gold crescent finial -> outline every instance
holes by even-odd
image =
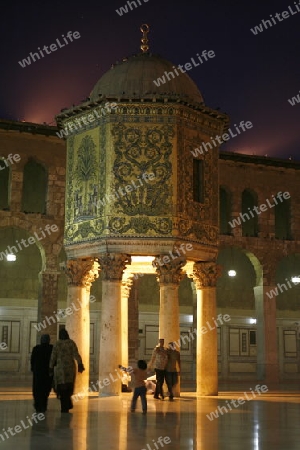
[[[148,24],[143,24],[142,26],[141,24],[140,30],[143,34],[141,41],[142,45],[141,43],[140,49],[141,49],[143,53],[147,53],[149,49],[148,40],[148,34],[150,29]]]

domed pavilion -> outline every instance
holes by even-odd
[[[82,307],[67,318],[67,327],[71,336],[75,338],[87,369],[82,378],[83,388],[88,385],[89,335],[89,299],[91,283],[102,273],[102,296],[99,380],[112,379],[118,364],[128,365],[128,297],[133,276],[138,273],[155,274],[160,287],[159,336],[165,338],[165,344],[176,341],[180,350],[178,289],[182,276],[193,277],[197,294],[197,395],[216,395],[218,390],[217,355],[217,330],[202,335],[199,330],[216,316],[215,287],[219,269],[215,262],[218,249],[218,146],[194,158],[192,151],[226,129],[228,122],[227,116],[205,105],[202,95],[196,85],[186,73],[179,73],[171,62],[150,52],[147,38],[148,26],[144,25],[141,52],[116,63],[99,79],[86,102],[62,112],[57,118],[58,125],[66,131],[67,161],[65,227],[65,248],[68,259],[65,268],[68,279],[68,306],[79,297]],[[101,395],[119,395],[120,383],[108,382]],[[170,71],[174,75],[159,85],[158,79]]]

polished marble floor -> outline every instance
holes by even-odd
[[[94,394],[75,403],[71,414],[61,414],[58,400],[51,393],[48,410],[43,420],[32,418],[33,410],[30,388],[17,386],[0,386],[0,449],[29,450],[149,450],[273,450],[300,450],[300,390],[298,385],[287,386],[258,395],[255,389],[256,383],[241,386],[220,386],[220,393],[218,397],[197,398],[193,392],[183,392],[181,398],[171,402],[167,400],[154,400],[152,396],[147,396],[148,404],[148,414],[142,416],[140,402],[135,413],[130,412],[131,393],[124,393],[119,397],[100,398]],[[215,417],[210,414],[215,411]]]

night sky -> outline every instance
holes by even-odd
[[[290,106],[288,99],[298,95],[300,90],[300,15],[293,0],[288,1],[268,0],[261,1],[187,0],[135,0],[138,6],[121,16],[115,11],[128,3],[123,0],[75,1],[25,2],[17,1],[1,4],[0,47],[1,51],[0,88],[0,118],[41,123],[55,124],[54,116],[63,108],[78,104],[88,96],[99,78],[116,62],[139,51],[141,34],[139,28],[142,23],[148,23],[150,27],[149,39],[151,52],[160,55],[176,64],[184,64],[204,50],[213,50],[217,56],[204,64],[189,71],[188,75],[196,82],[208,106],[219,109],[229,115],[231,127],[241,121],[252,121],[253,128],[222,145],[222,150],[300,160],[300,103]],[[18,62],[45,45],[49,47],[69,31],[78,31],[81,37],[23,68]],[[294,14],[281,21],[274,19],[276,24],[255,35],[249,30],[274,15],[288,10],[289,5]]]

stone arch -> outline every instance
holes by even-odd
[[[257,256],[251,251],[249,251],[245,250],[245,253],[249,259],[252,264],[255,271],[256,277],[256,286],[262,286],[263,284],[263,268],[262,264]]]
[[[233,246],[223,246],[220,249],[216,263],[221,265],[223,269],[221,275],[217,281],[217,307],[226,307],[230,304],[232,308],[239,309],[255,309],[255,297],[254,288],[258,285],[262,285],[262,267],[260,262],[256,256],[251,252],[239,247]],[[228,274],[229,270],[236,270],[236,276],[231,278]]]
[[[253,315],[255,318],[255,322],[246,322],[243,328],[251,327],[255,337],[255,348],[252,348],[252,354],[255,359],[255,363],[253,368],[256,372],[257,379],[263,379],[266,375],[267,367],[269,367],[269,361],[266,361],[266,357],[270,340],[270,335],[276,334],[276,319],[274,327],[273,319],[276,315],[273,311],[271,306],[266,304],[264,297],[264,288],[263,283],[264,279],[262,257],[254,254],[253,250],[240,247],[235,247],[235,258],[233,268],[237,271],[237,275],[236,279],[238,280],[238,275],[241,271],[241,280],[237,287],[237,294],[233,288],[229,293],[235,299],[236,295],[240,295],[242,299],[241,304],[233,304],[233,318],[237,310],[244,310],[243,316],[245,321],[246,316],[251,315],[250,320],[253,320]],[[223,273],[229,266],[228,259],[224,261],[228,264],[223,264]],[[224,286],[219,282],[219,288],[223,295]],[[222,250],[218,259],[222,264]],[[230,301],[225,303],[227,313]],[[233,277],[232,285],[237,282]],[[250,339],[250,330],[249,332],[249,341]],[[274,339],[276,342],[276,335]]]
[[[1,278],[0,293],[0,297],[4,298],[25,299],[38,299],[39,287],[39,274],[43,266],[44,250],[41,252],[41,243],[31,241],[32,236],[26,229],[16,226],[0,227],[0,243],[1,247],[0,268]],[[13,253],[16,257],[16,261],[8,262],[4,254]]]
[[[58,270],[57,259],[60,251],[63,245],[63,237],[62,233],[58,231],[56,235],[56,239],[49,235],[49,240],[47,234],[45,239],[38,239],[37,237],[35,244],[39,249],[42,262],[41,270],[43,271],[47,268],[54,270]],[[26,220],[21,217],[15,217],[7,218],[5,227],[10,227],[16,229],[18,228],[28,233],[28,237],[32,237],[37,236],[42,238],[42,232],[48,224],[55,225],[50,223],[44,219],[38,221],[35,219],[30,220],[29,217],[31,216],[26,216]]]
[[[294,253],[286,256],[279,260],[276,267],[275,272],[275,289],[278,293],[276,296],[276,302],[277,310],[286,311],[299,311],[300,283],[292,281],[292,277],[300,277],[300,253]]]

